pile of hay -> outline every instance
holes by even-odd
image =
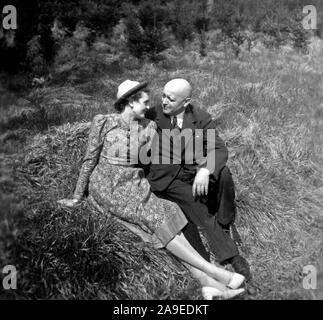
[[[75,185],[85,148],[90,123],[73,123],[51,128],[46,134],[37,134],[26,148],[26,155],[17,167],[15,172],[18,183],[16,192],[25,205],[24,216],[19,223],[20,231],[11,250],[21,279],[19,287],[14,297],[34,298],[79,299],[198,299],[200,295],[197,284],[182,265],[165,251],[157,250],[141,241],[138,237],[122,226],[108,215],[104,216],[85,203],[73,210],[58,207],[56,201],[61,198],[71,196]]]

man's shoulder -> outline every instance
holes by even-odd
[[[198,123],[203,123],[201,124],[207,123],[211,121],[212,121],[211,115],[205,110],[201,108],[190,104],[189,107],[190,108],[189,110],[192,114],[195,119]]]

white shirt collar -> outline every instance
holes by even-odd
[[[177,124],[179,128],[182,128],[184,115],[185,111],[184,109],[184,111],[176,115],[177,119]],[[170,116],[171,120],[172,123],[173,121],[174,116]]]

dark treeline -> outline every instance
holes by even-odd
[[[82,25],[87,31],[85,39],[87,45],[91,46],[97,37],[104,37],[108,43],[111,38],[116,38],[116,30],[123,30],[128,53],[138,58],[146,57],[152,60],[158,60],[160,52],[175,44],[185,48],[185,45],[194,39],[200,39],[200,54],[207,55],[206,32],[212,30],[221,30],[222,39],[229,40],[239,55],[239,46],[246,41],[250,44],[261,34],[266,36],[266,46],[278,47],[288,41],[292,41],[295,47],[306,51],[307,40],[310,34],[302,26],[301,22],[304,17],[302,7],[308,4],[305,0],[193,0],[188,1],[178,0],[147,0],[143,1],[135,0],[35,0],[14,0],[9,3],[17,8],[18,18],[18,30],[8,31],[0,28],[0,70],[14,73],[25,71],[38,75],[48,73],[48,68],[53,62],[63,42],[73,35],[78,26]],[[323,12],[323,4],[321,0],[311,1],[318,11],[318,28],[315,33],[320,37],[322,29],[322,21],[319,14]],[[6,5],[6,1],[1,1],[1,9]]]

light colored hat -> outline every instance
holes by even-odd
[[[146,81],[141,83],[137,81],[125,80],[125,81],[121,83],[118,87],[117,97],[117,101],[115,103],[116,107],[118,105],[126,99],[148,85],[148,82]]]

